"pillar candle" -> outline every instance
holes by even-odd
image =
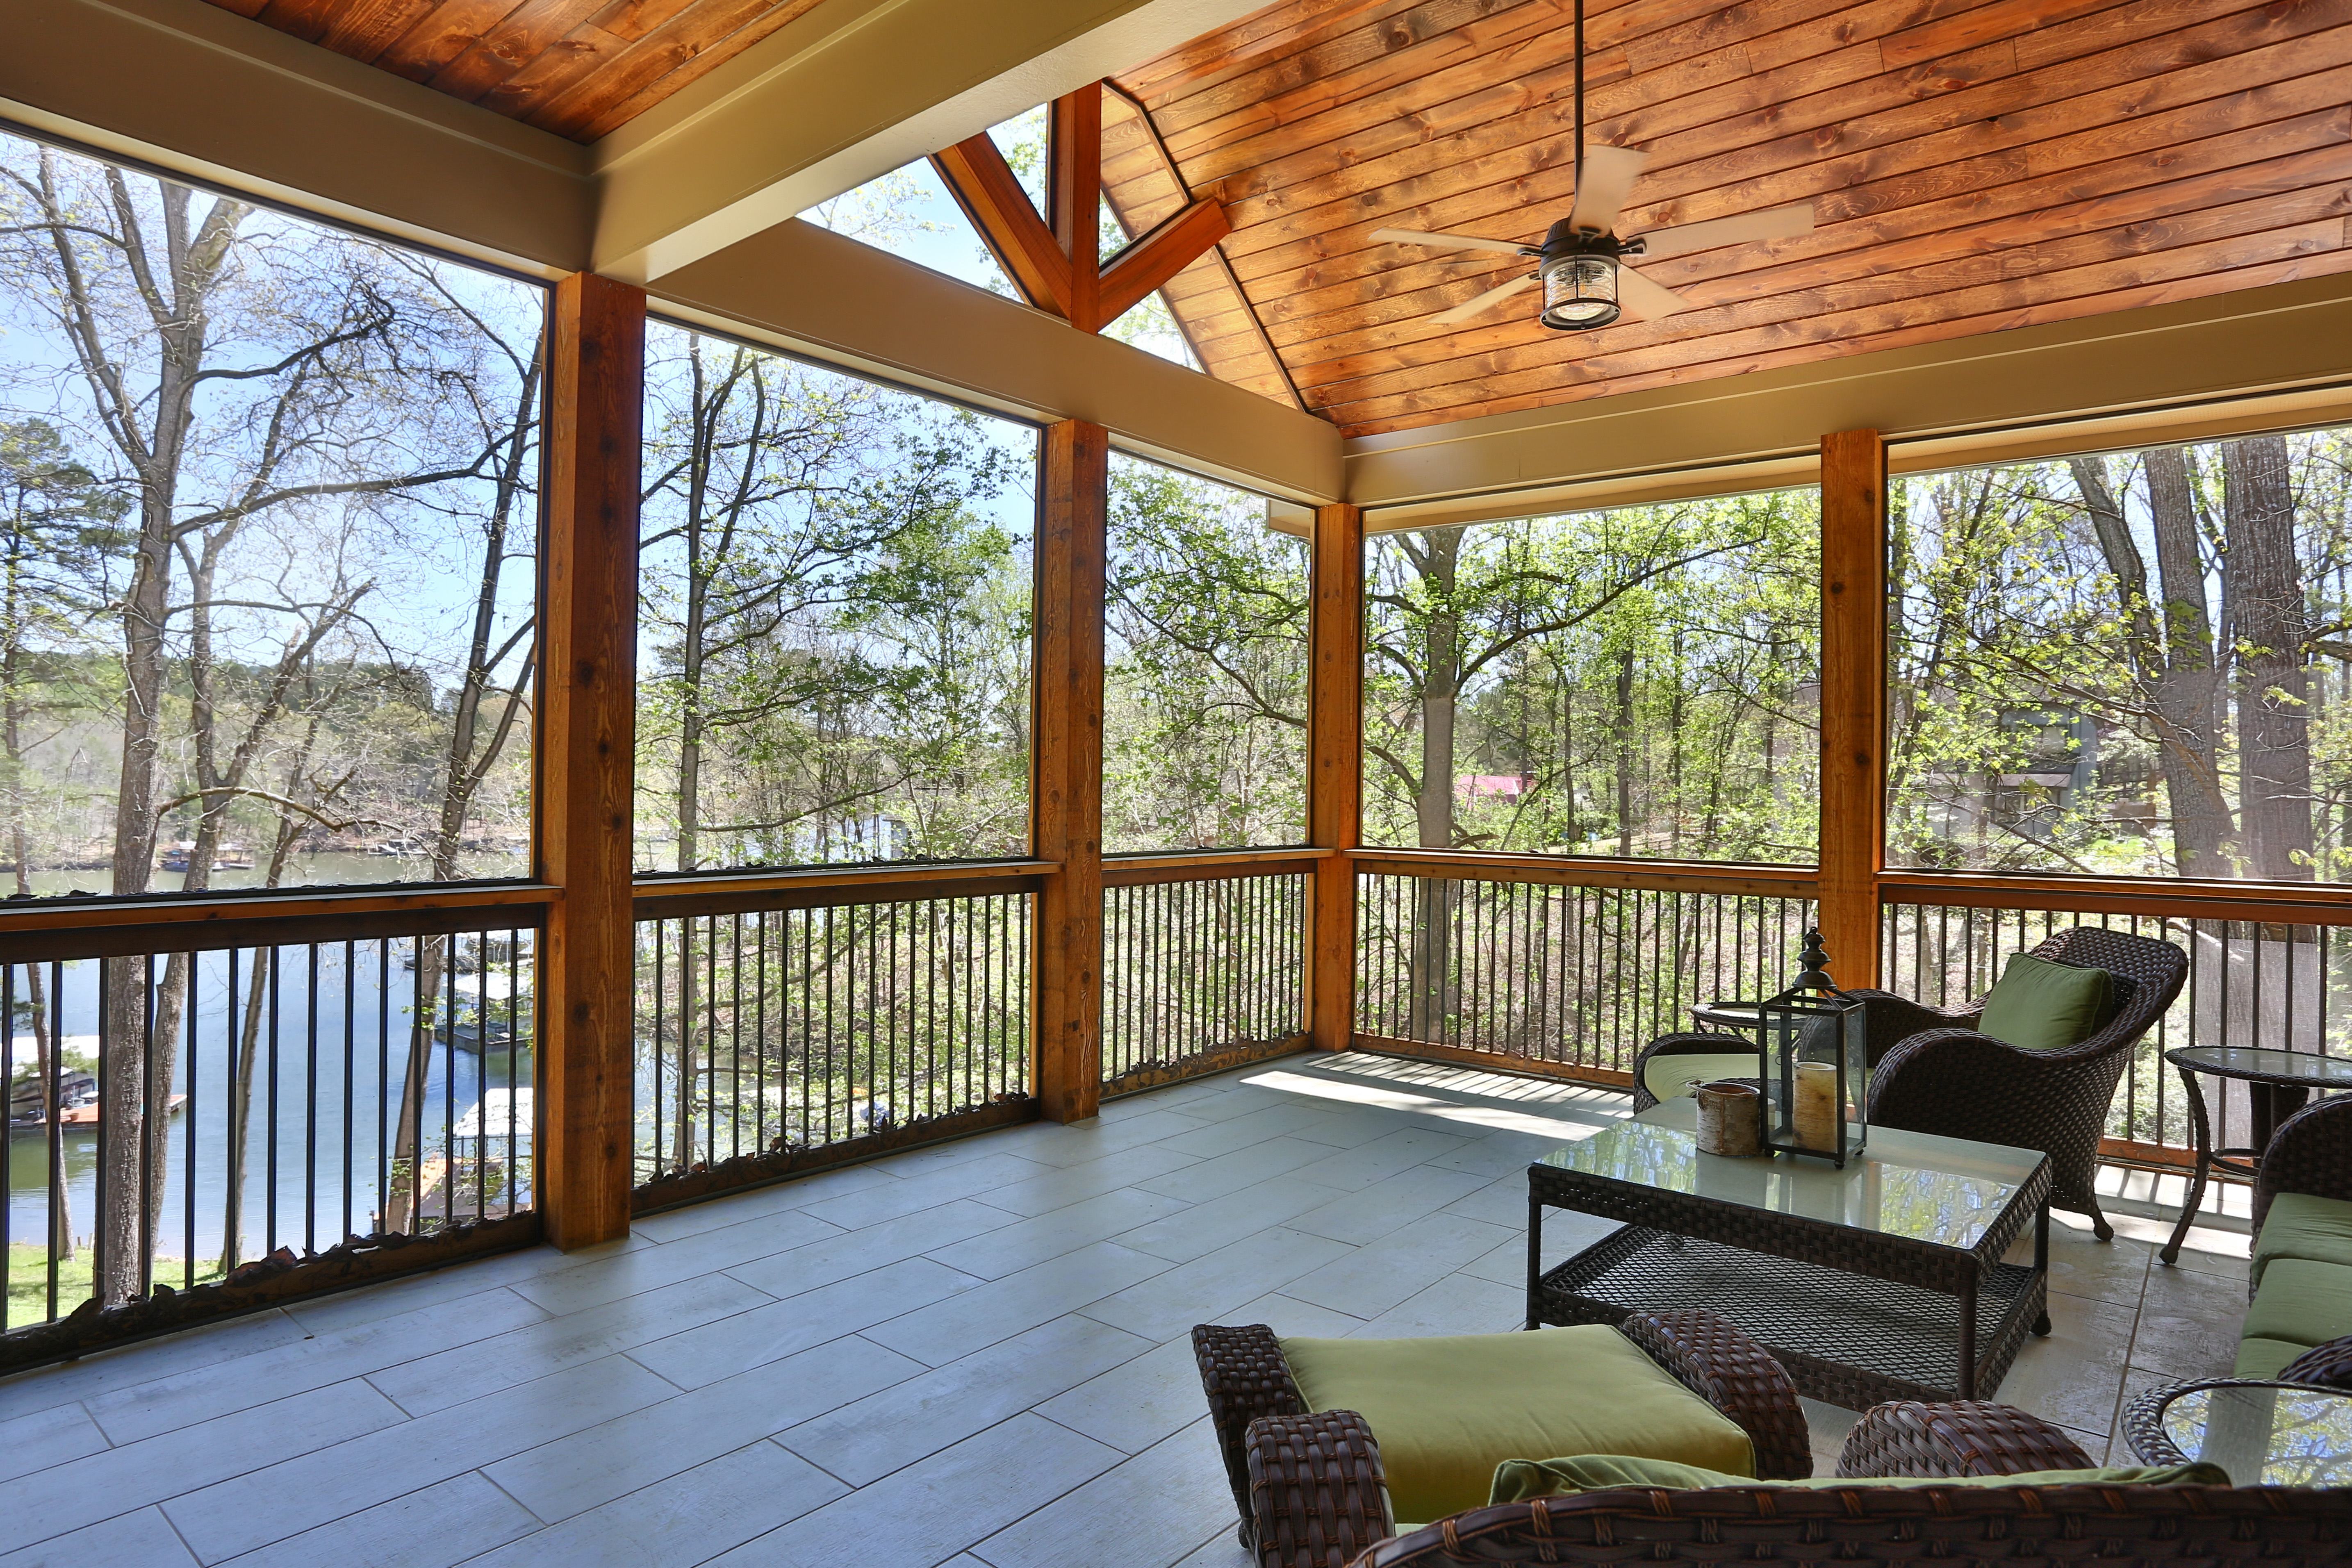
[[[1807,1149],[1832,1152],[1836,1150],[1843,1109],[1834,1063],[1803,1062],[1794,1065],[1792,1125],[1798,1144]]]

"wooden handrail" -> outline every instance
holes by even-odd
[[[1550,885],[1702,891],[1747,896],[1814,898],[1819,878],[1813,868],[1715,863],[1622,860],[1596,858],[1367,848],[1348,852],[1358,872],[1464,880],[1543,883]]]
[[[2259,884],[2171,879],[2074,877],[2021,877],[1978,873],[1887,870],[1878,876],[1881,903],[1994,909],[2021,909],[2312,924],[2352,924],[2352,888],[2326,885]]]

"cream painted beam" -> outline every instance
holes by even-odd
[[[1055,318],[820,228],[793,220],[657,279],[649,289],[656,303],[690,321],[747,331],[761,340],[1027,417],[1086,420],[1108,427],[1120,446],[1310,506],[1334,500],[1341,480],[1340,440],[1329,424],[1105,337],[1077,331]]]
[[[99,150],[524,269],[551,274],[584,269],[590,258],[596,202],[589,149],[450,98],[197,0],[0,0],[0,113],[31,129],[90,143]]]
[[[1890,459],[1898,470],[2186,437],[2189,434],[2352,419],[2352,276],[2338,275],[2092,318],[1529,411],[1347,441],[1347,500],[1368,509],[1367,531],[1811,481],[1821,432],[1875,428],[1895,445]]]
[[[594,249],[596,270],[634,281],[653,280],[782,222],[819,202],[1255,10],[1262,0],[829,0],[596,144],[603,199]]]

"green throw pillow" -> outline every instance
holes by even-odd
[[[2109,976],[2105,971],[2074,967],[2021,953],[2011,957],[2002,975],[1987,998],[1977,1030],[2023,1050],[2047,1051],[2071,1046],[2091,1035],[2107,1020],[2110,1000]]]
[[[1921,1488],[2086,1485],[2091,1484],[2182,1484],[2231,1485],[2228,1476],[2219,1466],[2200,1462],[2175,1466],[2041,1471],[2003,1477],[1843,1479],[1833,1477],[1789,1481],[1758,1480],[1675,1462],[1614,1455],[1590,1455],[1564,1458],[1507,1461],[1497,1467],[1489,1500],[1493,1505],[1622,1488],[1685,1490],[1718,1488],[1822,1489],[1837,1487]]]

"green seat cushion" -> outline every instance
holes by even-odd
[[[1756,1079],[1760,1075],[1759,1058],[1755,1052],[1718,1054],[1664,1055],[1651,1058],[1643,1068],[1643,1086],[1654,1100],[1664,1101],[1688,1094],[1691,1081],[1706,1082],[1720,1079]]]
[[[2252,1281],[2257,1289],[2263,1282],[2266,1263],[2276,1258],[2294,1258],[2352,1266],[2352,1201],[2287,1192],[2275,1194],[2252,1251]]]
[[[1823,1489],[1841,1487],[1907,1489],[2116,1484],[2231,1484],[2221,1467],[2200,1461],[2173,1466],[2039,1471],[1996,1477],[1849,1479],[1822,1477],[1796,1480],[1764,1481],[1678,1463],[1620,1455],[1586,1455],[1569,1458],[1507,1461],[1496,1468],[1489,1501],[1497,1504],[1623,1488],[1687,1490],[1723,1487],[1751,1489]]]
[[[2279,1258],[2269,1263],[2242,1329],[2242,1339],[2268,1339],[2313,1347],[2352,1333],[2352,1267],[2308,1259]]]
[[[2090,1036],[2107,1020],[2110,998],[2109,975],[2102,970],[2074,967],[2021,953],[2011,957],[2001,976],[1989,994],[1977,1026],[1978,1031],[2021,1049],[2052,1050],[2070,1046]]]
[[[1353,1409],[1364,1417],[1379,1445],[1396,1519],[1430,1521],[1486,1504],[1497,1465],[1529,1454],[1622,1452],[1752,1475],[1753,1446],[1742,1429],[1666,1373],[1613,1327],[1588,1325],[1484,1335],[1405,1339],[1281,1339],[1281,1349],[1309,1410]]]
[[[2248,1338],[2241,1341],[2231,1375],[2240,1378],[2275,1380],[2289,1363],[2313,1347],[2268,1338]]]

